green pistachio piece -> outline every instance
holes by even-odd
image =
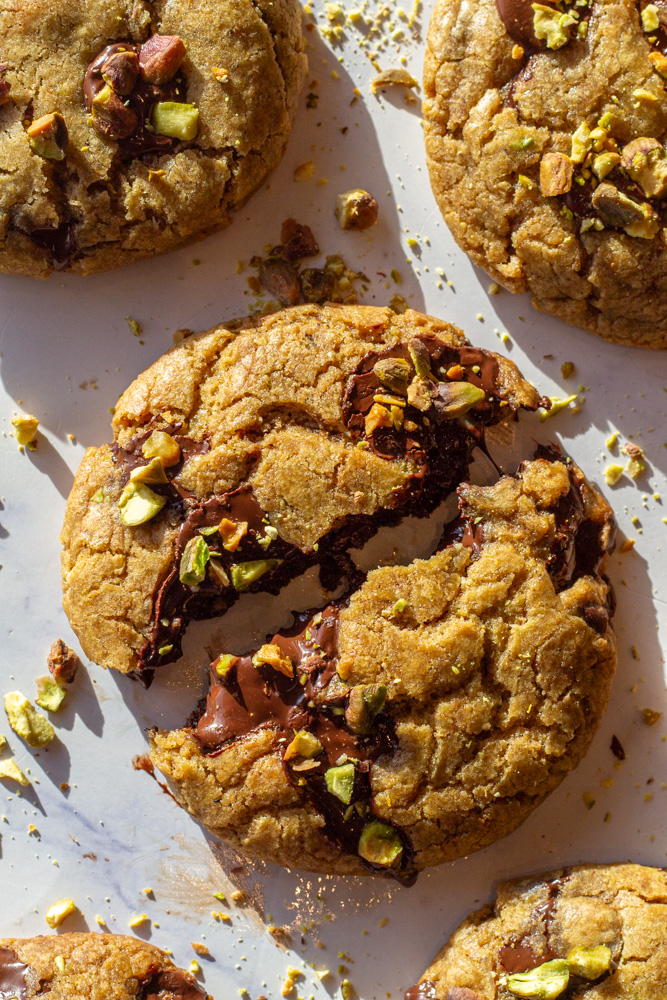
[[[591,131],[587,123],[584,120],[578,127],[573,134],[571,140],[571,147],[570,158],[574,164],[583,163],[592,146],[592,142]]]
[[[179,580],[187,586],[196,586],[204,580],[206,573],[206,566],[210,557],[210,551],[207,544],[200,534],[188,541],[182,553],[179,570]]]
[[[608,946],[600,945],[593,948],[589,948],[582,946],[575,947],[567,957],[567,961],[570,973],[589,980],[595,980],[609,970],[611,963],[611,952]]]
[[[396,829],[388,824],[378,821],[372,821],[364,827],[358,843],[358,854],[370,863],[386,866],[394,865],[399,862],[403,849],[401,839]]]
[[[315,757],[322,751],[323,747],[319,740],[312,734],[306,730],[301,730],[295,734],[295,737],[285,750],[284,759],[288,760],[295,757],[301,757],[311,759]]]
[[[150,520],[160,512],[166,503],[165,498],[155,493],[147,485],[130,481],[125,487],[119,499],[120,517],[122,524],[129,527],[140,525]]]
[[[272,571],[282,561],[278,559],[265,559],[244,562],[232,565],[229,569],[232,584],[236,590],[241,592],[249,588],[255,581],[259,579],[268,572]]]
[[[413,338],[408,345],[408,350],[414,365],[415,371],[418,377],[428,379],[431,375],[431,357],[426,347],[422,341],[417,338]]]
[[[218,658],[215,664],[215,669],[217,676],[224,677],[227,675],[238,658],[231,654],[221,654]]]
[[[514,995],[539,1000],[553,1000],[566,990],[569,980],[569,967],[566,959],[555,959],[544,963],[528,972],[514,974],[508,977],[507,987]]]
[[[329,768],[324,774],[327,791],[336,797],[346,805],[350,804],[354,787],[355,767],[351,761],[342,765]]]
[[[0,752],[6,747],[7,743],[6,737],[4,735],[0,734]]]
[[[26,446],[34,448],[39,424],[39,420],[31,415],[23,415],[12,419],[11,423],[14,428],[14,433],[17,441],[20,446]]]
[[[660,26],[660,22],[658,10],[655,4],[650,3],[641,11],[641,15],[642,26],[644,31],[650,33],[658,30]]]
[[[12,780],[25,787],[30,786],[30,781],[18,765],[11,759],[0,761],[0,779]]]
[[[152,124],[155,132],[184,141],[195,139],[198,131],[199,111],[194,105],[174,102],[159,102],[153,107]]]
[[[130,474],[130,480],[133,482],[139,482],[151,484],[166,484],[168,481],[161,459],[156,457],[151,459],[147,465],[134,468]]]
[[[376,717],[383,707],[386,697],[386,686],[382,684],[355,685],[350,692],[347,706],[345,710],[345,719],[352,731],[361,735],[369,733],[372,729]]]
[[[68,133],[63,116],[57,112],[45,115],[34,121],[28,126],[26,130],[30,147],[35,154],[43,158],[61,161],[65,158],[65,152],[68,142]]]
[[[11,728],[33,748],[41,748],[54,740],[55,732],[52,725],[42,716],[37,713],[28,699],[20,691],[8,692],[4,697],[4,706]]]
[[[158,458],[162,460],[162,465],[166,468],[177,465],[181,458],[181,448],[171,435],[166,432],[159,430],[155,430],[145,441],[142,446],[142,453],[146,459]]]
[[[36,702],[40,707],[50,712],[58,711],[65,697],[65,690],[49,675],[45,675],[37,678],[37,688],[38,692]]]
[[[407,361],[402,358],[386,358],[378,361],[373,367],[373,371],[379,380],[391,390],[405,396],[410,379],[410,367]]]
[[[158,650],[158,654],[161,656],[165,656],[169,654],[173,649],[173,644],[166,644],[159,647]]]
[[[486,396],[484,390],[470,383],[462,381],[440,383],[437,387],[437,393],[439,400],[436,404],[438,411],[449,417],[460,417],[472,408],[485,400]]]
[[[555,9],[539,3],[530,4],[534,12],[533,19],[533,29],[537,39],[544,40],[548,49],[558,49],[569,41],[569,28],[576,23],[576,19],[568,14],[562,13]]]

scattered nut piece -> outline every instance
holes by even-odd
[[[151,458],[147,465],[137,466],[130,472],[130,481],[151,484],[167,484],[168,480],[160,457]]]
[[[296,269],[288,262],[281,257],[275,256],[270,256],[260,264],[258,277],[261,285],[284,306],[294,305],[299,302],[301,287]]]
[[[562,13],[558,10],[539,3],[532,3],[533,15],[533,29],[536,39],[545,41],[547,48],[552,49],[558,49],[565,45],[570,39],[569,29],[576,23],[576,19],[569,14]]]
[[[654,32],[659,29],[660,25],[659,11],[655,4],[648,3],[641,12],[641,19],[643,30],[648,33]]]
[[[268,643],[261,646],[252,658],[252,663],[256,667],[266,664],[285,676],[290,677],[294,677],[294,667],[291,658],[276,644]]]
[[[422,412],[426,412],[432,404],[433,400],[432,383],[427,379],[417,375],[411,382],[408,388],[407,397],[409,404]]]
[[[539,184],[541,194],[546,197],[552,197],[564,194],[570,191],[572,187],[574,166],[572,160],[567,155],[557,152],[546,152],[540,160],[540,175]]]
[[[139,77],[139,58],[135,52],[127,50],[117,52],[110,56],[101,67],[101,75],[105,82],[110,85],[117,94],[127,97],[133,90]]]
[[[5,694],[4,699],[4,705],[10,726],[28,745],[34,748],[41,748],[50,743],[55,737],[55,732],[50,722],[36,712],[29,700],[19,690]]]
[[[402,854],[403,847],[399,832],[393,827],[379,821],[372,821],[363,828],[358,845],[358,852],[361,857],[373,864],[384,866],[390,866],[398,863]]]
[[[590,948],[583,946],[577,946],[569,953],[566,959],[570,973],[591,981],[597,979],[610,969],[611,961],[611,952],[608,946],[604,945]]]
[[[592,145],[591,131],[586,122],[582,122],[572,136],[570,157],[573,163],[578,164],[583,163]]]
[[[565,362],[561,365],[561,373],[563,378],[566,379],[571,378],[575,371],[575,366],[573,362],[569,361]]]
[[[554,396],[548,397],[550,404],[549,408],[540,408],[540,420],[543,421],[554,416],[568,407],[578,398],[576,393],[563,398]]]
[[[142,445],[142,453],[146,459],[159,458],[162,464],[165,468],[171,467],[178,464],[181,458],[181,448],[171,435],[166,432],[159,430],[154,430]]]
[[[109,84],[105,85],[92,100],[90,121],[97,131],[106,137],[117,140],[127,138],[138,128],[138,118],[133,109],[125,105]]]
[[[144,923],[149,919],[147,914],[145,913],[133,916],[128,922],[128,926],[133,929],[140,926]]]
[[[277,559],[264,559],[247,561],[230,566],[229,571],[231,582],[235,589],[240,592],[244,592],[255,582],[263,576],[277,567],[282,560]]]
[[[218,529],[223,542],[223,546],[226,551],[233,552],[237,549],[241,541],[248,531],[248,522],[243,521],[239,522],[233,521],[227,518],[223,518],[220,523]]]
[[[69,684],[73,682],[81,662],[77,654],[64,643],[62,639],[57,638],[52,645],[47,656],[47,667],[57,684]]]
[[[143,484],[130,481],[125,487],[118,501],[121,523],[128,527],[134,527],[145,523],[157,515],[165,505],[166,499],[152,491],[149,487]]]
[[[633,443],[627,442],[621,450],[630,458],[625,470],[629,478],[636,479],[646,470],[646,463],[643,461],[644,455],[643,449]]]
[[[39,706],[47,711],[52,712],[58,711],[65,697],[65,690],[58,684],[53,679],[50,675],[45,675],[36,679],[38,693],[35,701]]]
[[[212,67],[211,71],[212,75],[217,81],[221,83],[225,83],[229,81],[229,74],[228,70],[220,67]]]
[[[384,427],[393,427],[393,419],[389,409],[379,403],[374,403],[366,415],[364,423],[366,437],[372,435],[376,429]]]
[[[486,395],[483,389],[465,381],[446,382],[439,383],[436,388],[435,406],[438,413],[449,418],[456,418],[462,416],[474,407],[478,405],[486,399]]]
[[[371,83],[371,89],[374,94],[381,88],[387,86],[401,86],[410,89],[418,89],[418,81],[406,70],[402,68],[391,68],[382,71],[375,77]]]
[[[26,446],[32,450],[36,447],[36,440],[39,423],[38,419],[31,415],[23,415],[18,417],[12,418],[11,423],[14,428],[14,433],[19,446]]]
[[[152,125],[156,133],[183,141],[191,141],[197,136],[199,121],[199,112],[195,105],[169,101],[155,103],[152,112]]]
[[[206,575],[206,567],[210,557],[209,547],[202,536],[199,535],[188,540],[183,550],[179,567],[179,579],[185,586],[195,587],[202,583]]]
[[[609,464],[604,471],[605,479],[608,485],[612,486],[616,485],[622,476],[624,471],[623,466],[616,464]]]
[[[305,730],[301,730],[296,733],[294,738],[285,750],[284,759],[287,761],[296,757],[311,759],[315,757],[322,751],[323,747],[320,741],[312,734]]]
[[[64,159],[68,141],[68,132],[63,115],[54,112],[43,116],[31,123],[26,130],[30,146],[33,152],[42,158],[60,161]]]
[[[299,276],[299,280],[301,295],[306,302],[322,304],[333,299],[335,292],[336,280],[333,274],[325,268],[304,268]]]
[[[140,47],[139,62],[143,78],[150,83],[160,85],[168,82],[175,76],[182,63],[187,51],[183,41],[177,36],[173,36],[154,34]]]
[[[386,686],[382,684],[366,684],[353,687],[349,694],[348,701],[345,711],[345,719],[351,730],[356,733],[362,735],[370,733],[373,727],[376,717],[383,707],[386,699]]]
[[[661,197],[667,190],[667,158],[664,147],[657,139],[646,137],[640,137],[633,140],[621,149],[622,165],[630,177],[638,183],[647,197]]]
[[[16,782],[22,786],[26,787],[30,785],[30,781],[18,765],[11,759],[0,761],[0,779],[11,780]]]
[[[654,51],[649,53],[648,57],[658,74],[664,78],[667,78],[667,56],[657,51]]]
[[[406,395],[410,374],[410,367],[407,361],[402,358],[386,358],[378,361],[373,367],[373,372],[381,382],[393,391],[402,395]]]
[[[378,204],[371,194],[361,189],[351,189],[337,196],[335,214],[341,229],[346,230],[365,230],[375,225],[378,217]]]
[[[294,181],[299,182],[303,182],[312,179],[315,173],[315,165],[314,161],[308,161],[296,167],[293,174]]]
[[[65,898],[52,905],[46,912],[45,917],[47,924],[53,929],[59,927],[67,917],[76,912],[76,907],[73,900]]]
[[[518,973],[509,976],[507,980],[507,987],[510,992],[519,997],[536,998],[540,1000],[553,1000],[567,989],[570,974],[567,959],[553,959],[534,968],[528,972]]]
[[[595,156],[591,169],[600,182],[621,162],[621,157],[618,153],[612,152],[604,152]]]
[[[191,946],[197,955],[204,957],[210,955],[210,951],[208,947],[204,944],[199,942],[191,942]]]
[[[208,565],[208,574],[219,588],[223,589],[230,586],[230,579],[222,565],[216,560],[219,558],[216,553],[210,552],[210,559]]]
[[[648,726],[652,726],[656,724],[662,716],[662,712],[657,712],[648,708],[642,709],[642,721]]]
[[[606,223],[612,226],[624,229],[629,235],[644,238],[652,238],[660,228],[657,213],[647,204],[641,204],[632,200],[617,188],[604,180],[595,190],[592,196],[592,204],[601,219]]]

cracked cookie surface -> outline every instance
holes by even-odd
[[[114,444],[87,450],[68,501],[62,535],[64,607],[87,655],[96,662],[127,672],[150,669],[177,658],[187,619],[222,614],[243,590],[276,592],[310,565],[319,562],[331,591],[351,568],[346,550],[360,545],[383,523],[393,523],[405,513],[428,513],[465,478],[471,451],[487,424],[510,418],[520,408],[536,409],[541,399],[509,360],[470,347],[460,331],[445,322],[410,311],[401,317],[387,308],[331,306],[297,306],[257,320],[243,320],[187,337],[137,378],[117,403],[113,422]]]
[[[663,1000],[667,990],[667,956],[665,946],[667,931],[667,875],[660,869],[625,863],[617,864],[583,865],[525,877],[499,885],[496,900],[469,916],[434,959],[419,984],[405,992],[406,1000],[511,1000],[518,995],[578,998],[641,998],[645,1000]],[[567,971],[561,969],[562,979],[549,992],[513,992],[511,975],[524,977],[545,963],[569,959]],[[528,984],[519,984],[528,991]]]
[[[0,9],[2,80],[0,94],[0,271],[46,278],[54,269],[88,273],[107,269],[171,250],[228,225],[231,211],[244,202],[281,160],[307,67],[301,30],[301,9],[296,0],[217,0],[205,3],[158,0],[154,3],[92,0],[59,2],[57,12],[43,0]],[[88,68],[109,45],[127,51],[160,36],[179,37],[186,48],[171,74],[154,52],[150,70],[142,66],[138,84],[116,81],[120,96],[107,90],[102,131],[91,124],[83,87]],[[135,127],[136,94],[142,92],[147,125],[139,130],[145,142],[132,144],[128,130]],[[158,102],[168,115],[159,123],[153,113]],[[172,137],[155,142],[160,127]]]
[[[446,527],[441,547],[431,558],[376,569],[342,601],[269,639],[256,653],[238,657],[225,649],[212,665],[208,701],[188,728],[153,732],[150,753],[182,804],[207,828],[251,856],[302,869],[356,875],[380,871],[408,881],[418,870],[476,851],[514,830],[584,756],[605,708],[616,663],[611,587],[602,575],[614,532],[610,509],[571,462],[542,457],[523,464],[517,477],[504,476],[489,488],[462,483],[458,490],[461,521]]]
[[[83,933],[66,933],[61,935],[0,939],[0,996],[26,1000],[46,994],[56,1000],[139,1000],[212,1000],[192,975],[176,967],[165,952],[136,938],[119,935]]]
[[[520,5],[483,0],[473,5],[459,0],[437,0],[429,29],[424,78],[427,158],[434,195],[455,239],[474,261],[511,292],[528,292],[537,308],[613,341],[653,348],[667,348],[666,216],[662,184],[647,184],[623,155],[633,141],[653,141],[661,172],[667,129],[663,13],[656,14],[659,30],[651,34],[652,21],[642,21],[640,4],[627,0],[593,0],[587,5],[572,5],[582,30],[579,38],[574,21],[569,40],[550,37],[551,49],[506,18],[514,37],[505,28],[498,11]],[[583,151],[573,138],[582,125],[595,137]]]

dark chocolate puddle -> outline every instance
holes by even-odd
[[[29,966],[22,962],[13,950],[6,948],[0,948],[0,1000],[10,1000],[14,998],[18,1000],[28,1000],[28,984],[25,976],[29,970]]]

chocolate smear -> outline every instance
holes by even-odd
[[[199,984],[193,976],[180,969],[166,969],[155,973],[147,981],[142,984],[141,991],[139,995],[140,1000],[200,1000],[207,997],[207,993]]]
[[[13,950],[6,948],[0,948],[0,1000],[28,1000],[28,984],[25,976],[29,970],[29,966],[22,962]]]

